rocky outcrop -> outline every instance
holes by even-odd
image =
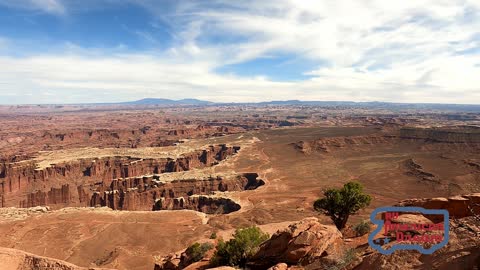
[[[413,199],[406,200],[402,201],[394,206],[409,206],[422,207],[426,209],[447,209],[451,218],[460,218],[467,217],[475,215],[480,215],[480,193],[473,193],[475,194],[462,195],[454,196],[446,198],[435,198]],[[435,221],[438,217],[433,216],[428,218]]]
[[[327,256],[335,254],[343,243],[341,232],[334,226],[320,224],[317,218],[308,218],[290,225],[288,228],[277,232],[271,238],[261,245],[259,250],[249,264],[252,269],[266,269],[280,263],[286,263],[292,265],[306,265],[311,264]]]
[[[209,267],[209,262],[215,251],[214,247],[215,241],[209,239],[199,243],[204,249],[203,258],[194,258],[191,256],[198,256],[199,254],[194,255],[188,252],[188,249],[173,253],[170,254],[157,260],[154,267],[154,270],[176,270],[187,269],[191,270],[206,269],[213,269]]]
[[[383,255],[373,250],[369,247],[361,254],[362,260],[358,264],[346,269],[364,270],[377,269],[383,270],[398,269],[403,269],[407,270],[412,269],[425,270],[429,269],[450,270],[479,269],[480,263],[480,219],[473,217],[467,217],[456,220],[450,220],[449,240],[447,245],[430,255],[425,255],[413,250],[398,250],[390,255]],[[386,249],[395,244],[394,242],[384,247]]]
[[[480,162],[479,160],[475,160],[469,159],[471,160],[464,160],[463,162],[469,166],[477,170],[480,170]]]
[[[38,270],[42,269],[55,270],[96,270],[109,270],[105,268],[86,268],[77,266],[67,262],[55,259],[40,256],[18,250],[0,247],[0,268],[3,270]]]
[[[415,177],[421,181],[427,181],[431,182],[440,183],[440,181],[436,178],[434,174],[425,171],[421,165],[417,163],[414,159],[409,159],[405,161],[404,160],[404,165],[407,170],[406,173],[407,175]]]
[[[285,263],[279,263],[267,269],[268,270],[286,270],[288,269],[288,265]]]
[[[6,222],[18,220],[22,220],[26,219],[30,216],[36,215],[40,215],[46,213],[50,211],[50,207],[40,206],[36,206],[38,207],[28,208],[15,208],[11,207],[7,208],[0,208],[0,223],[2,222]]]
[[[176,254],[171,254],[165,257],[161,258],[161,260],[160,261],[155,263],[154,270],[176,270],[183,269],[180,267],[185,267],[185,265],[183,265],[181,253],[174,253]]]
[[[325,261],[335,260],[342,252],[343,246],[342,233],[334,226],[320,224],[317,218],[312,217],[294,223],[285,228],[278,231],[268,240],[261,245],[257,253],[248,261],[246,269],[271,269],[276,270],[297,269],[295,268],[289,268],[288,265],[295,265],[310,266],[314,266],[306,269],[324,269],[316,267]],[[209,261],[215,251],[212,248],[205,256],[201,262],[190,264],[186,258],[184,251],[174,253],[159,259],[154,268],[156,270],[201,269],[214,269],[209,267]]]
[[[422,207],[428,209],[447,209],[450,215],[449,226],[449,240],[447,245],[430,255],[426,256],[416,251],[410,250],[399,250],[390,255],[383,255],[369,247],[361,252],[359,263],[348,268],[357,270],[376,269],[439,269],[443,270],[458,269],[477,269],[480,265],[480,193],[462,195],[445,198],[432,198],[404,200],[394,206],[409,206]],[[444,222],[443,218],[436,215],[425,215],[425,217],[419,214],[402,214],[393,222],[400,223],[411,223],[423,224]],[[395,240],[381,247],[388,250],[393,245],[398,244]]]

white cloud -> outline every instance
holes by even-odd
[[[173,98],[195,97],[218,101],[255,101],[280,99],[381,101],[416,102],[480,103],[479,85],[480,63],[480,18],[470,15],[480,13],[480,4],[474,0],[439,1],[435,0],[401,1],[370,0],[366,1],[310,1],[288,0],[264,1],[180,1],[168,8],[153,0],[131,1],[141,5],[173,29],[174,45],[163,52],[135,52],[119,55],[100,50],[92,57],[80,48],[53,55],[33,56],[22,58],[0,57],[0,66],[9,66],[9,71],[0,73],[0,97],[9,91],[50,93],[74,102],[128,100],[147,96]],[[278,82],[261,75],[248,77],[216,74],[216,68],[280,53],[293,55],[298,58],[329,64],[306,72],[311,77],[303,81],[289,82]],[[32,0],[42,4],[43,10],[54,13],[66,8],[58,1],[43,1]],[[154,38],[145,31],[136,33],[154,43]],[[474,52],[469,54],[461,53],[469,50]],[[95,96],[99,100],[88,100]]]
[[[61,4],[59,0],[31,0],[34,5],[47,12],[61,14],[65,13],[65,9],[63,5]]]
[[[15,1],[7,0],[0,0],[0,5],[1,5],[13,8],[18,8],[32,10],[38,10],[49,13],[56,14],[60,15],[65,14],[66,10],[64,6],[60,0],[13,0]]]
[[[427,63],[376,71],[364,74],[352,68],[325,68],[310,73],[316,77],[302,82],[277,82],[260,77],[220,76],[211,71],[210,63],[194,62],[180,62],[167,56],[157,57],[145,55],[118,55],[113,57],[97,58],[63,55],[65,56],[47,56],[18,59],[5,57],[0,58],[0,65],[9,67],[8,71],[0,73],[0,96],[8,92],[28,93],[35,92],[42,93],[47,92],[51,95],[37,95],[28,102],[52,102],[52,94],[61,102],[96,102],[130,100],[149,96],[154,97],[177,98],[195,97],[216,101],[255,101],[298,98],[308,100],[336,100],[422,102],[438,102],[479,103],[480,99],[476,87],[478,68],[472,68],[473,59],[462,56],[446,59],[434,59]],[[419,84],[418,80],[428,72],[431,74]],[[430,71],[432,66],[438,67],[434,72]]]
[[[407,1],[391,3],[391,1],[338,1],[275,1],[275,6],[253,4],[249,1],[235,4],[234,8],[227,8],[211,12],[207,7],[194,6],[190,11],[182,10],[186,17],[190,18],[190,29],[203,37],[213,34],[235,35],[245,37],[247,41],[233,45],[239,48],[237,55],[244,56],[237,59],[243,61],[269,51],[286,51],[305,55],[311,58],[326,59],[337,65],[350,65],[361,58],[369,50],[391,44],[401,43],[403,49],[410,50],[420,45],[423,51],[431,53],[433,49],[440,48],[445,49],[450,41],[463,41],[470,35],[476,32],[480,22],[476,21],[468,24],[461,23],[462,16],[467,7],[462,1],[450,1],[443,5],[441,1]],[[208,31],[204,31],[199,34],[198,25],[208,26]],[[382,27],[390,27],[389,31],[377,31]],[[436,23],[442,26],[431,25]]]

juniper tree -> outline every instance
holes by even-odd
[[[371,197],[368,195],[363,193],[363,188],[361,184],[357,182],[348,182],[340,189],[329,189],[324,192],[324,198],[319,199],[314,202],[314,209],[327,215],[330,217],[338,229],[342,229],[346,226],[349,216],[356,213],[361,209],[367,207],[371,201]]]

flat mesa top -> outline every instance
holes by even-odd
[[[128,148],[78,148],[50,151],[40,151],[37,156],[33,160],[36,164],[37,170],[41,170],[50,167],[54,164],[58,164],[83,159],[93,159],[91,160],[110,157],[127,157],[143,159],[178,158],[186,154],[201,150],[207,149],[211,146],[223,144],[223,140],[217,140],[213,139],[207,140],[190,140],[182,144],[176,146],[158,147]],[[241,137],[237,136],[233,136],[227,146],[240,146],[254,142],[255,138],[248,136]]]

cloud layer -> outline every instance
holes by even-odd
[[[57,14],[65,14],[65,8],[60,0],[17,0],[13,1],[9,0],[0,0],[0,5],[2,5],[11,8],[23,9],[27,10],[40,11],[48,13]]]
[[[19,57],[13,53],[17,40],[13,37],[0,37],[0,103],[43,103],[120,101],[148,97],[183,98],[192,97],[218,101],[256,101],[286,99],[459,103],[480,103],[480,18],[480,2],[474,1],[333,1],[166,1],[161,5],[156,1],[87,1],[82,5],[70,3],[74,1],[46,0],[0,1],[0,5],[25,12],[37,12],[68,18],[97,9],[132,5],[143,8],[151,15],[148,19],[152,29],[136,29],[139,36],[151,44],[151,48],[139,50],[120,44],[114,48],[85,48],[68,40],[59,40],[55,51],[26,53]],[[270,58],[277,59],[286,72],[299,73],[297,80],[281,80],[268,77],[269,66],[265,64],[265,72],[247,76],[240,76],[242,69],[248,69],[246,62]],[[171,40],[168,47],[159,49],[162,40],[156,39],[153,31],[158,24],[168,28]],[[309,70],[299,71],[291,68],[290,60],[314,63]],[[229,73],[218,72],[227,65],[235,67]]]

